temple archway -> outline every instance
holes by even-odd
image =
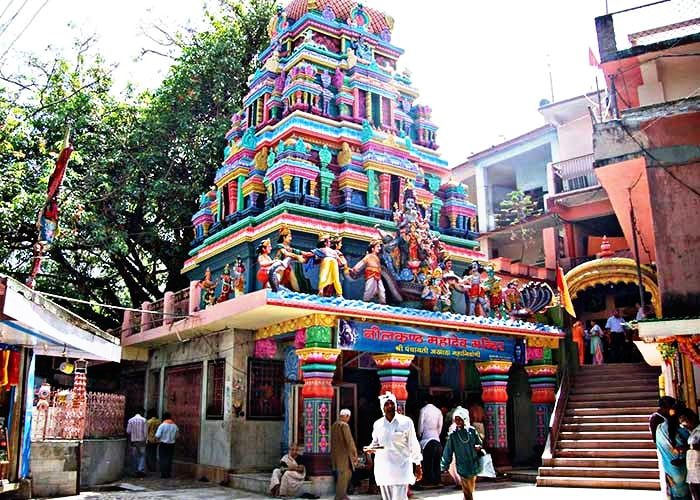
[[[565,276],[571,298],[574,299],[583,291],[598,285],[638,284],[638,278],[636,264],[634,259],[618,257],[609,258],[601,258],[581,264],[570,270]],[[648,265],[641,265],[642,285],[645,291],[651,295],[651,303],[656,317],[661,317],[661,305],[660,294],[655,270]]]

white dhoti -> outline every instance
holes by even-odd
[[[381,496],[383,500],[407,500],[408,496],[408,485],[405,484],[401,485],[385,485],[380,487]]]
[[[381,278],[367,278],[365,282],[365,287],[363,297],[363,301],[371,301],[374,297],[378,295],[378,301],[382,304],[386,304],[386,298],[385,289]]]

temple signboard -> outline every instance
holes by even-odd
[[[514,361],[515,339],[511,337],[473,333],[441,332],[434,330],[395,325],[389,325],[340,319],[338,323],[336,340],[338,349],[377,353],[397,353],[424,356],[483,361],[499,360],[504,361]]]

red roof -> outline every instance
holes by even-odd
[[[297,20],[309,11],[309,3],[316,4],[318,12],[321,12],[328,6],[332,9],[337,19],[343,22],[347,22],[353,9],[358,6],[359,2],[352,0],[314,0],[310,2],[309,0],[292,0],[287,6],[285,10],[289,19]],[[368,31],[377,34],[381,33],[385,29],[391,31],[393,24],[393,19],[389,16],[377,10],[368,7],[363,4],[364,10],[370,18],[370,25]]]

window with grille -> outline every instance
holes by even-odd
[[[217,360],[211,360],[208,362],[207,395],[206,418],[213,420],[223,419],[224,415],[224,398],[225,364],[225,360],[219,359]]]
[[[284,383],[284,361],[264,359],[248,358],[247,410],[247,419],[252,420],[283,420],[282,392]]]

